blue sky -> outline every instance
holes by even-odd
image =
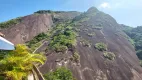
[[[73,11],[86,11],[89,7],[94,6],[98,8],[99,10],[104,11],[104,12],[109,14],[114,17],[117,21],[118,23],[123,24],[124,24],[135,27],[136,26],[142,25],[142,4],[142,0],[0,0],[0,22],[1,22],[14,18],[21,16],[23,16],[31,14],[36,11],[41,10],[56,10]]]

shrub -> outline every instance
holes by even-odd
[[[74,29],[70,26],[67,26],[66,29],[67,30],[71,30]]]
[[[100,51],[106,51],[107,49],[107,45],[103,43],[96,43],[95,46],[95,48],[99,50]]]
[[[114,60],[116,56],[115,55],[113,52],[104,52],[103,56],[108,59],[110,60]]]
[[[46,80],[74,80],[73,76],[70,70],[64,67],[60,67],[62,68],[57,68],[55,71],[49,72],[44,75],[45,79]]]
[[[62,45],[58,44],[56,44],[52,47],[56,49],[53,49],[57,52],[65,52],[67,50],[67,46]]]
[[[87,47],[91,47],[91,44],[89,43],[85,43],[84,46]]]
[[[83,46],[87,47],[91,47],[91,43],[87,40],[81,38],[81,41],[79,42],[81,42]]]
[[[80,56],[76,51],[73,55],[73,61],[78,62],[80,61]]]
[[[139,62],[141,67],[142,67],[142,60],[139,61],[141,62]]]

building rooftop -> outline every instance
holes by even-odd
[[[7,40],[3,38],[4,36],[0,31],[0,50],[14,50],[15,49],[14,44]]]

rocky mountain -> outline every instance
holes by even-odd
[[[14,43],[14,44],[23,43],[30,40],[35,36],[42,32],[44,32],[48,31],[48,30],[52,25],[53,24],[51,15],[47,14],[43,14],[45,15],[30,15],[23,17],[20,19],[21,21],[15,24],[10,26],[10,27],[2,29],[1,31],[4,35],[5,33],[5,38]]]
[[[5,28],[1,27],[1,31],[4,35],[5,33],[6,38],[16,44],[19,43],[23,43],[29,41],[28,46],[33,49],[32,46],[37,47],[36,52],[42,52],[46,54],[47,58],[47,59],[46,63],[39,68],[42,73],[44,74],[57,68],[61,66],[65,66],[72,71],[74,77],[78,80],[142,80],[142,69],[139,63],[139,60],[136,54],[135,50],[133,46],[129,41],[126,34],[123,31],[121,27],[116,21],[114,18],[109,15],[104,13],[93,7],[92,6],[89,10],[83,13],[72,11],[70,12],[58,11],[42,10],[34,13],[34,14],[27,16],[21,18],[19,22],[7,28]],[[40,43],[39,47],[35,44]],[[39,33],[43,33],[39,35],[38,36]]]
[[[45,32],[47,32],[53,25],[54,20],[58,20],[58,21],[61,20],[59,21],[66,19],[66,20],[71,19],[80,14],[80,12],[71,11],[69,12],[62,12],[64,11],[53,13],[55,14],[46,13],[48,14],[43,14],[39,11],[40,12],[35,12],[35,14],[30,15],[22,17],[16,18],[18,19],[13,19],[9,21],[1,23],[0,26],[1,30],[0,28],[0,32],[3,32],[1,33],[5,34],[5,38],[14,43],[15,44],[23,43],[33,39],[33,37],[34,37],[40,33]],[[54,19],[53,21],[52,18],[54,15]],[[6,26],[6,28],[5,28],[2,26]]]

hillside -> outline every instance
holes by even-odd
[[[134,28],[127,26],[123,25],[122,28],[125,33],[134,41],[134,45],[136,52],[137,55],[140,60],[142,60],[142,43],[141,45],[142,41],[142,26],[137,26],[139,27]]]
[[[126,34],[123,32],[122,28],[116,21],[113,17],[100,11],[94,7],[92,7],[87,11],[83,13],[74,11],[69,12],[44,10],[38,11],[31,15],[27,16],[21,18],[19,22],[7,28],[1,28],[1,32],[5,34],[7,39],[11,41],[16,44],[18,43],[22,43],[26,42],[27,46],[33,51],[39,52],[43,52],[46,55],[47,59],[46,63],[39,68],[42,73],[45,74],[50,71],[52,71],[61,66],[65,66],[69,69],[70,69],[73,74],[74,77],[78,80],[142,80],[142,69],[140,65],[138,57],[136,55],[135,49],[128,39]]]
[[[10,25],[10,27],[2,29],[0,32],[1,32],[7,36],[4,37],[15,44],[22,43],[23,43],[30,40],[35,36],[42,32],[44,32],[48,31],[48,30],[52,25],[53,23],[51,19],[51,16],[47,14],[43,14],[45,15],[31,15],[23,17],[21,17],[20,21],[21,19],[21,21],[15,24]]]
[[[71,12],[60,12],[52,14],[51,15],[48,11],[46,14],[43,14],[39,12],[35,12],[35,14],[32,14],[27,16],[21,17],[15,19],[9,20],[11,21],[4,22],[0,24],[0,29],[1,27],[0,32],[1,32],[7,36],[4,37],[15,44],[22,43],[29,41],[33,39],[33,37],[37,36],[39,33],[46,32],[53,26],[53,22],[55,22],[55,20],[59,22],[60,21],[64,20],[65,19],[71,19],[80,14],[81,13],[73,11]],[[51,18],[54,16],[54,19]],[[41,14],[38,14],[39,13]]]

